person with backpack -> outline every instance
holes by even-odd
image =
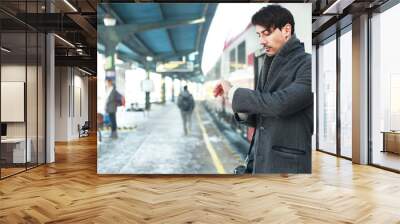
[[[106,92],[107,98],[105,107],[105,111],[108,115],[110,119],[111,127],[111,138],[115,139],[118,138],[117,131],[116,113],[117,109],[118,106],[122,106],[124,103],[124,97],[116,90],[115,85],[112,80],[106,80]]]
[[[192,94],[188,91],[188,87],[185,85],[182,92],[179,95],[177,104],[181,112],[183,123],[184,134],[186,135],[189,133],[187,132],[191,130],[191,119],[193,110],[195,106],[195,103]]]

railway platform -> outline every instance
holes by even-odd
[[[197,103],[192,118],[192,128],[188,135],[184,135],[183,125],[179,110],[175,103],[170,102],[163,105],[152,105],[152,110],[147,114],[135,112],[125,112],[117,113],[117,123],[119,127],[117,139],[111,139],[109,130],[101,130],[103,136],[102,141],[98,145],[98,174],[232,174],[235,167],[243,163],[243,156],[217,128],[210,116],[201,103]]]

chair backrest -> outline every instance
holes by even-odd
[[[82,129],[89,129],[90,127],[89,123],[90,125],[89,121],[85,121],[84,126],[83,124]]]

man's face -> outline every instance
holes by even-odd
[[[272,56],[276,54],[283,46],[289,39],[291,36],[291,26],[292,25],[288,24],[281,29],[276,28],[272,30],[268,30],[264,27],[259,25],[255,25],[256,32],[259,37],[260,44],[262,45],[265,51],[265,52],[268,56]]]
[[[106,86],[107,88],[111,88],[112,86],[112,81],[111,80],[107,80],[106,82]]]

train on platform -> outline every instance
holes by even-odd
[[[259,43],[255,30],[255,27],[249,24],[242,32],[233,38],[225,42],[223,51],[221,55],[214,65],[206,75],[204,84],[205,90],[205,106],[212,114],[217,116],[219,122],[222,122],[238,133],[243,137],[250,141],[253,130],[244,125],[237,122],[234,118],[231,104],[221,96],[214,97],[213,91],[221,79],[230,81],[233,85],[241,87],[253,89],[256,85],[258,75],[262,65],[264,56],[265,54]]]

